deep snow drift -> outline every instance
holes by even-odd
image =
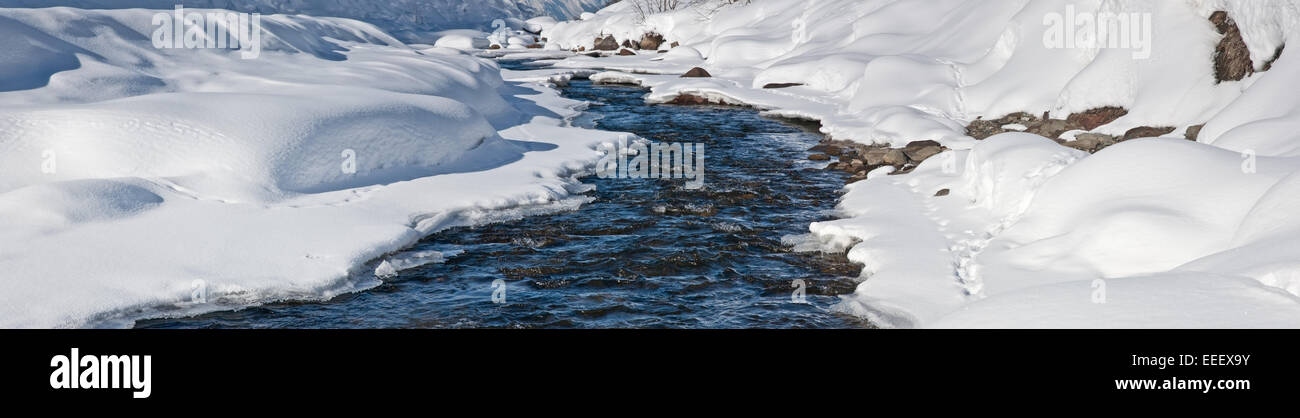
[[[634,42],[651,32],[666,38],[659,51],[642,50],[626,56],[567,58],[556,66],[600,70],[592,79],[650,86],[649,102],[670,102],[682,94],[759,107],[774,115],[818,120],[834,139],[899,146],[926,138],[950,148],[906,174],[890,176],[885,168],[850,186],[839,208],[844,219],[813,224],[810,230],[825,248],[848,250],[850,259],[864,264],[861,285],[839,308],[890,327],[1300,327],[1300,224],[1300,204],[1295,187],[1300,166],[1299,101],[1292,92],[1300,80],[1300,57],[1288,50],[1270,62],[1300,27],[1300,9],[1291,1],[1138,0],[1022,1],[953,0],[835,1],[768,0],[720,8],[713,14],[688,9],[640,18],[624,3],[611,6],[579,22],[564,22],[545,32],[553,49],[594,49],[598,38],[609,35]],[[1167,137],[1126,141],[1091,155],[1029,133],[1007,133],[979,141],[966,134],[966,125],[979,118],[994,119],[1017,111],[1059,118],[1104,106],[1124,107],[1128,114],[1093,129],[1093,133],[1121,135],[1138,126],[1174,127]],[[1134,14],[1149,17],[1149,48],[1054,47],[1049,17],[1080,12]],[[1222,37],[1209,17],[1222,10],[1238,25],[1256,72],[1238,81],[1215,81],[1215,48]],[[705,68],[714,78],[678,78],[695,65]],[[1197,143],[1182,138],[1187,128],[1202,124]]]
[[[152,42],[154,10],[0,9],[0,32],[8,45],[0,64],[0,237],[0,327],[107,326],[142,315],[180,314],[289,297],[322,298],[375,284],[375,277],[410,264],[411,256],[384,257],[443,227],[571,207],[582,200],[570,196],[574,178],[598,158],[597,144],[613,141],[617,134],[565,127],[578,106],[541,83],[504,81],[496,64],[454,49],[409,47],[370,24],[347,19],[281,15],[262,15],[262,47],[256,59],[245,59],[237,49],[157,49]]]
[[[608,0],[324,0],[277,1],[273,0],[126,0],[5,0],[0,6],[30,8],[65,6],[87,9],[124,9],[128,8],[169,9],[182,2],[186,8],[218,8],[243,12],[267,14],[298,14],[319,17],[338,17],[362,20],[406,41],[430,41],[428,32],[458,29],[493,30],[492,23],[498,19],[520,21],[542,16],[562,20],[575,19],[585,12],[592,11],[607,4]]]

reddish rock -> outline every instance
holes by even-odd
[[[1121,107],[1109,106],[1091,109],[1084,112],[1072,114],[1066,118],[1067,122],[1077,125],[1083,130],[1090,131],[1107,124],[1127,114],[1128,110]]]

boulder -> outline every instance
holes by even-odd
[[[1066,132],[1074,130],[1082,129],[1082,126],[1067,120],[1055,119],[1045,119],[1040,122],[1030,125],[1025,132],[1036,134],[1051,139],[1056,139]]]
[[[602,51],[614,51],[619,49],[619,45],[615,38],[611,35],[603,38],[597,38],[594,45],[593,50]]]
[[[909,161],[907,156],[903,150],[899,149],[888,149],[885,153],[882,160],[883,165],[888,165],[898,167],[906,165]]]
[[[698,67],[694,67],[680,77],[683,78],[708,78],[712,77],[711,74],[702,68]]]
[[[1173,127],[1157,127],[1141,126],[1128,130],[1123,136],[1121,140],[1122,141],[1132,140],[1130,139],[1157,137],[1171,133],[1177,128]]]
[[[643,35],[643,36],[639,43],[639,48],[646,50],[657,50],[664,41],[663,36],[657,33],[651,32]]]
[[[938,142],[931,140],[924,140],[922,141],[914,141],[906,145],[903,150],[908,159],[913,162],[920,162],[940,153],[945,149]]]
[[[1214,63],[1215,77],[1218,82],[1229,81],[1238,81],[1243,79],[1247,76],[1254,73],[1254,65],[1250,57],[1250,52],[1235,21],[1224,11],[1216,11],[1210,17],[1210,21],[1223,36],[1215,48]]]
[[[1200,131],[1202,130],[1205,125],[1203,124],[1188,127],[1185,133],[1185,138],[1192,141],[1197,141],[1199,136]]]
[[[625,48],[620,50],[617,54],[617,55],[622,56],[628,56],[637,55],[636,53],[631,50]]]
[[[1072,114],[1067,117],[1067,122],[1077,125],[1080,129],[1090,131],[1102,126],[1110,123],[1128,113],[1127,109],[1121,107],[1107,106]]]
[[[1072,148],[1082,151],[1092,153],[1111,145],[1117,142],[1115,137],[1109,135],[1094,133],[1081,133],[1076,135],[1074,141],[1063,142],[1063,145]]]

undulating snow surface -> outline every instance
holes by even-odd
[[[285,298],[319,298],[376,284],[375,276],[444,257],[440,254],[389,255],[442,228],[572,207],[583,202],[571,195],[578,175],[598,158],[597,144],[613,141],[617,134],[566,127],[578,106],[542,83],[503,80],[497,65],[455,49],[407,46],[370,24],[348,19],[287,15],[263,15],[262,49],[254,60],[235,49],[157,49],[152,42],[154,10],[0,9],[0,36],[7,47],[0,54],[0,306],[0,327],[98,326],[145,315],[181,314]]]
[[[756,0],[749,6],[726,6],[711,14],[695,9],[638,17],[625,2],[545,31],[551,49],[592,48],[600,35],[636,41],[650,31],[682,46],[628,56],[567,58],[556,66],[596,70],[593,80],[647,85],[651,102],[669,102],[682,93],[760,108],[773,115],[820,120],[824,132],[836,139],[897,146],[930,138],[950,148],[906,175],[889,176],[887,168],[848,186],[840,208],[843,219],[812,224],[810,230],[826,249],[848,249],[850,259],[864,264],[861,285],[838,308],[895,327],[1300,327],[1300,216],[1300,101],[1293,86],[1300,85],[1300,56],[1287,49],[1269,71],[1216,84],[1212,59],[1221,36],[1207,18],[1221,9],[1236,21],[1258,71],[1284,43],[1296,41],[1300,9],[1290,0],[1032,0]],[[1176,126],[1170,136],[1126,141],[1090,156],[1034,134],[1008,133],[977,141],[964,133],[969,121],[1020,112],[1057,118],[1103,106],[1124,107],[1128,114],[1093,131],[1117,135],[1139,126]],[[1047,17],[1071,13],[1135,13],[1151,17],[1148,57],[1140,48],[1052,48],[1045,39]],[[714,78],[678,78],[695,65],[710,71]],[[1196,143],[1181,138],[1187,127],[1206,123]],[[789,82],[803,85],[774,90],[762,87]]]
[[[518,29],[524,20],[543,16],[559,20],[575,19],[585,12],[595,10],[607,4],[609,0],[183,0],[0,0],[0,7],[31,8],[66,6],[87,9],[124,9],[128,8],[171,9],[179,3],[188,8],[217,8],[243,12],[269,14],[299,14],[320,17],[342,17],[368,22],[408,42],[430,42],[437,39],[428,32],[455,29],[493,30],[492,24],[496,19],[510,20]],[[533,26],[534,32],[541,28]]]

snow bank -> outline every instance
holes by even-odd
[[[1163,0],[1083,1],[1056,0],[1038,1],[829,1],[771,0],[753,4],[722,7],[704,19],[696,8],[639,18],[625,5],[613,5],[582,21],[562,23],[544,33],[559,47],[591,49],[597,36],[612,35],[619,39],[639,40],[645,33],[657,33],[701,52],[706,59],[699,64],[717,76],[737,81],[744,89],[759,89],[770,84],[802,84],[801,90],[782,92],[793,97],[787,107],[800,107],[800,99],[829,103],[828,108],[809,115],[823,122],[823,132],[840,139],[900,146],[914,140],[935,139],[954,149],[971,147],[963,127],[976,118],[997,118],[1013,112],[1048,113],[1057,118],[1103,106],[1128,108],[1130,114],[1098,130],[1108,134],[1122,134],[1136,126],[1189,126],[1207,122],[1265,74],[1261,72],[1242,81],[1216,84],[1212,72],[1213,50],[1220,36],[1207,18],[1216,10],[1226,10],[1237,20],[1256,66],[1262,67],[1300,24],[1300,10],[1285,1],[1167,1]],[[1046,45],[1052,26],[1044,23],[1049,16],[1064,16],[1073,10],[1077,13],[1138,13],[1150,16],[1149,48],[1057,48]],[[617,63],[618,67],[653,72],[657,66],[647,58]],[[679,94],[681,85],[653,86],[658,96]],[[572,59],[570,65],[606,66],[602,63]],[[1133,45],[1145,40],[1137,30]],[[1150,57],[1133,59],[1146,50]]]
[[[185,0],[185,8],[218,8],[253,13],[338,17],[362,20],[376,25],[408,42],[432,42],[429,32],[451,29],[493,30],[492,23],[497,19],[527,19],[546,16],[555,19],[575,19],[585,12],[607,5],[607,0],[389,0],[384,1],[362,0],[309,0],[287,1],[265,0]],[[88,9],[125,9],[129,8],[170,9],[180,2],[176,0],[6,0],[4,7],[36,8],[64,6]]]
[[[598,158],[597,144],[613,141],[618,134],[564,127],[580,104],[563,99],[543,84],[526,80],[503,80],[497,65],[447,47],[411,48],[371,24],[346,19],[280,15],[263,15],[262,49],[256,59],[244,59],[238,49],[154,49],[151,40],[153,10],[0,9],[0,30],[19,52],[0,54],[0,139],[0,259],[0,327],[126,326],[136,317],[185,314],[288,298],[316,299],[375,285],[377,264],[397,269],[430,257],[387,256],[442,228],[531,213],[571,209],[583,199],[571,196],[578,175]]]
[[[556,67],[603,70],[593,78],[647,86],[649,102],[671,102],[681,94],[755,106],[770,114],[819,120],[825,133],[836,139],[901,146],[915,140],[934,139],[951,149],[923,162],[907,175],[889,176],[885,167],[848,186],[838,209],[841,219],[810,225],[817,248],[846,248],[850,260],[863,264],[862,283],[836,307],[888,327],[1300,327],[1300,222],[1290,215],[1300,210],[1297,124],[1300,102],[1289,92],[1300,79],[1300,58],[1285,51],[1268,71],[1261,71],[1300,26],[1300,11],[1293,2],[1204,0],[888,1],[827,1],[771,0],[724,7],[702,19],[700,10],[682,10],[639,18],[624,5],[615,5],[577,22],[564,22],[545,32],[557,48],[592,48],[597,35],[635,40],[652,31],[682,45],[677,53],[563,60]],[[1032,133],[1008,133],[977,141],[964,133],[970,121],[1021,112],[1058,118],[1104,106],[1123,107],[1129,113],[1093,131],[1118,136],[1137,126],[1176,126],[1175,137],[1192,125],[1205,124],[1196,142],[1170,138],[1129,140],[1089,156]],[[1046,41],[1057,34],[1049,21],[1073,13],[1135,13],[1150,34],[1144,47],[1055,47]],[[1257,72],[1239,81],[1216,82],[1213,57],[1221,36],[1208,18],[1221,9],[1235,21]],[[697,65],[716,78],[680,79],[675,76]]]

